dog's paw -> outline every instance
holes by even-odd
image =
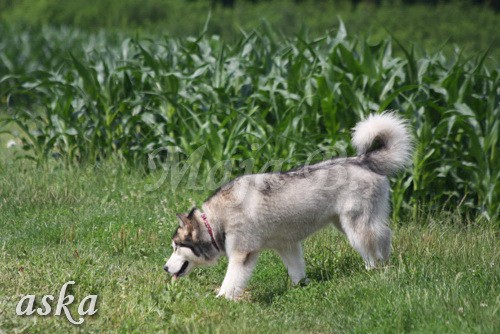
[[[217,295],[216,296],[217,298],[226,297],[226,290],[221,287],[222,288],[217,289],[216,291]]]
[[[233,289],[229,290],[226,290],[221,288],[217,294],[216,297],[219,298],[223,297],[227,300],[234,301],[239,300],[241,293],[238,292]]]
[[[297,283],[297,286],[301,287],[305,287],[305,286],[309,285],[310,281],[309,278],[306,277],[302,279]]]
[[[226,294],[223,292],[219,291],[218,293],[217,291],[216,298],[220,298],[224,296]]]

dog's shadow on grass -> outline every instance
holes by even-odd
[[[341,279],[353,276],[364,274],[367,272],[360,257],[353,253],[351,253],[340,256],[315,257],[306,259],[306,268],[307,281],[302,282],[295,286],[291,282],[284,267],[279,274],[275,273],[269,277],[260,277],[259,282],[255,281],[254,282],[250,300],[255,303],[266,305],[270,305],[276,300],[284,296],[292,290],[297,289],[308,289],[311,284],[322,282],[326,282],[337,279]]]
[[[353,253],[346,254],[317,259],[308,262],[309,266],[307,273],[307,277],[311,280],[322,282],[323,281],[329,281],[333,279],[339,279],[356,275],[366,272],[363,262],[357,254]]]

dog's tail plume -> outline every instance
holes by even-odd
[[[407,123],[392,112],[386,112],[382,114],[372,114],[366,119],[360,122],[355,126],[353,135],[352,142],[359,156],[363,156],[370,163],[370,167],[380,173],[386,175],[391,175],[404,168],[411,163],[413,150],[412,140]]]

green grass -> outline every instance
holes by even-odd
[[[179,190],[171,192],[167,183],[154,192],[144,190],[160,175],[152,174],[147,176],[109,164],[94,168],[90,166],[66,170],[55,167],[36,168],[12,159],[11,151],[5,151],[6,136],[0,138],[0,282],[0,332],[51,333],[80,332],[173,332],[268,333],[273,332],[348,333],[497,333],[500,327],[498,310],[500,306],[499,286],[500,280],[498,238],[498,226],[464,221],[455,214],[428,215],[417,221],[407,220],[395,222],[393,252],[389,266],[368,272],[364,270],[361,259],[342,236],[330,229],[324,230],[305,241],[306,271],[312,282],[306,287],[292,287],[284,267],[273,252],[264,252],[242,301],[234,303],[215,298],[215,291],[222,281],[226,263],[225,259],[214,267],[195,270],[188,278],[172,284],[161,269],[170,252],[170,238],[176,222],[174,212],[189,209],[192,202],[200,203],[208,193]],[[14,314],[17,301],[25,294],[58,294],[62,284],[70,280],[77,281],[72,291],[78,301],[88,294],[99,295],[97,315],[88,318],[81,327],[72,326],[62,317],[18,317]]]

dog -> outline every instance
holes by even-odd
[[[254,269],[260,250],[273,249],[278,253],[286,267],[292,283],[296,284],[306,279],[305,266],[301,241],[311,234],[328,225],[332,224],[345,235],[352,246],[362,257],[367,269],[375,268],[378,262],[386,263],[391,252],[391,231],[389,227],[389,193],[390,187],[388,177],[405,168],[411,163],[413,147],[408,124],[394,113],[386,112],[381,114],[375,114],[360,122],[354,128],[352,142],[357,151],[356,157],[336,158],[284,172],[243,175],[224,185],[202,204],[201,210],[194,207],[189,213],[178,214],[179,225],[172,238],[173,253],[164,266],[164,270],[176,279],[186,276],[197,266],[216,264],[220,256],[228,256],[227,272],[217,296],[232,300],[240,298]]]

